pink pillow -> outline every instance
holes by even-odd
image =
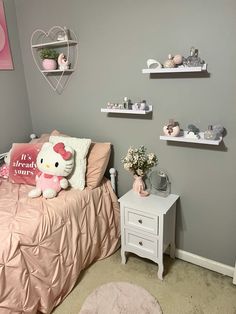
[[[59,134],[61,133],[56,130],[55,130],[50,133],[52,134],[47,133],[43,134],[38,138],[33,139],[29,142],[32,143],[42,143],[49,142],[49,137],[53,135],[54,136],[56,136],[61,135]]]
[[[111,144],[109,143],[102,143],[94,142],[96,143],[91,143],[89,151],[87,157],[87,164],[86,179],[86,183],[87,187],[93,189],[99,186],[100,183],[104,175],[109,161],[111,149]]]
[[[35,185],[35,179],[37,166],[36,165],[36,160],[38,153],[42,147],[43,143],[31,144],[33,143],[14,143],[12,146],[9,169],[9,180],[13,183],[19,183],[24,184]]]

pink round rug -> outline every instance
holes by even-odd
[[[86,299],[79,313],[80,314],[138,314],[161,314],[162,312],[161,308],[158,302],[148,291],[141,287],[127,282],[111,282],[103,285],[94,290]]]

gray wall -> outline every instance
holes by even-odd
[[[71,0],[67,2],[60,0],[15,0],[25,72],[34,131],[39,133],[51,130],[55,128],[75,136],[89,137],[96,141],[111,141],[114,146],[114,164],[118,171],[119,195],[131,188],[132,176],[123,169],[120,160],[130,146],[145,144],[149,151],[155,152],[159,159],[159,167],[167,170],[172,182],[172,192],[180,194],[181,198],[177,220],[177,247],[184,250],[233,266],[236,258],[236,200],[235,185],[236,169],[235,164],[236,146],[235,142],[236,126],[235,120],[236,78],[236,44],[234,31],[236,27],[236,4],[234,0],[167,1],[149,0],[129,0],[125,1],[107,0],[93,1]],[[60,96],[53,92],[37,70],[32,60],[29,43],[31,34],[36,28],[48,29],[57,24],[72,28],[79,36],[79,65],[64,93]],[[187,56],[191,45],[199,48],[201,57],[209,64],[210,77],[152,78],[141,73],[141,69],[145,67],[146,60],[151,57],[164,61],[169,53],[180,53]],[[170,145],[158,139],[163,126],[171,118],[175,118],[184,129],[188,123],[194,123],[203,130],[211,123],[224,125],[227,131],[223,146],[216,148],[193,145]],[[154,107],[152,118],[148,119],[125,117],[109,117],[99,111],[108,101],[120,102],[125,95],[135,101],[145,99]]]
[[[5,70],[0,70],[0,106],[1,110],[0,117],[0,152],[8,151],[13,142],[24,142],[29,138],[29,134],[32,130],[32,126],[27,94],[23,67],[18,35],[18,29],[16,19],[15,5],[13,0],[8,0],[4,2],[5,12],[7,22],[10,44],[14,65],[14,70],[9,71]]]

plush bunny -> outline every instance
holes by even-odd
[[[58,193],[62,189],[66,189],[69,185],[68,181],[65,177],[69,175],[72,172],[74,164],[74,150],[70,147],[64,145],[64,143],[60,143],[54,144],[47,142],[42,147],[37,157],[36,163],[39,170],[40,171],[38,175],[36,175],[36,188],[30,191],[28,195],[32,198],[38,197],[42,194],[46,198],[54,198]]]

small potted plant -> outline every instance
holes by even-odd
[[[59,55],[59,54],[56,50],[49,48],[43,48],[40,52],[40,57],[43,61],[42,60],[42,65],[45,70],[53,70],[57,69],[57,59]]]

